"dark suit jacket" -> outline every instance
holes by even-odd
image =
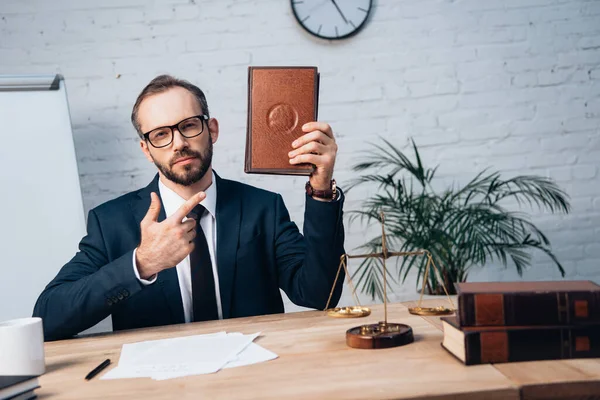
[[[341,256],[344,252],[344,232],[342,218],[343,198],[334,202],[320,202],[306,196],[303,236],[293,223],[280,195],[216,176],[217,196],[217,261],[223,318],[241,317],[283,312],[284,308],[279,288],[283,290],[296,305],[324,310],[333,284]],[[133,270],[133,251],[140,243],[140,223],[149,208],[152,190],[159,195],[158,174],[147,187],[124,195],[90,210],[87,222],[87,234],[80,242],[78,252],[57,274],[40,295],[35,305],[33,315],[43,318],[45,340],[68,338],[94,325],[112,314],[113,330],[119,330],[171,324],[185,323],[176,267],[159,272],[156,283],[145,286],[138,281]],[[341,271],[330,305],[335,306],[340,298],[344,276]],[[163,205],[159,221],[165,218]]]

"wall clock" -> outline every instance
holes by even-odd
[[[311,34],[322,39],[335,40],[347,38],[356,34],[363,28],[370,14],[373,7],[373,0],[291,0],[291,5],[295,18],[302,27]]]

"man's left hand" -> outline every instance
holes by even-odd
[[[309,122],[302,126],[302,130],[306,133],[291,144],[294,150],[289,153],[290,160],[290,164],[308,163],[313,164],[315,168],[310,178],[311,185],[314,189],[321,190],[325,190],[330,188],[330,183],[332,179],[335,161],[338,148],[331,128],[329,124],[321,122]]]

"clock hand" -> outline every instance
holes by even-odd
[[[341,10],[337,4],[335,0],[331,0],[334,5],[342,17],[345,23],[348,24],[348,22]]]

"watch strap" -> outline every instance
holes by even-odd
[[[330,188],[323,190],[314,189],[310,183],[308,180],[305,186],[306,194],[312,197],[316,197],[318,198],[332,200],[337,196],[337,191],[336,184],[335,180],[331,180],[330,184]]]

